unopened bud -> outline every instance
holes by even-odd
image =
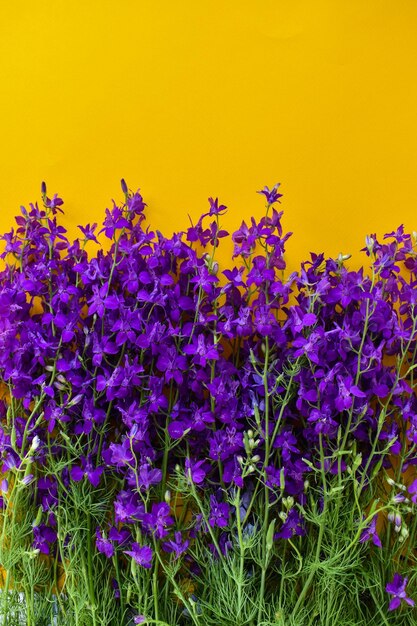
[[[39,506],[37,515],[32,525],[33,527],[37,527],[39,526],[41,522],[42,516],[43,511],[42,506]]]
[[[248,469],[248,473],[252,473],[256,470],[255,469],[254,465],[250,464],[252,465],[249,465]]]
[[[395,515],[394,512],[389,512],[387,517],[389,522],[393,523],[395,519]]]
[[[71,407],[79,403],[83,398],[83,394],[78,394],[69,402],[68,406]]]
[[[29,558],[33,559],[37,557],[39,555],[40,551],[40,549],[39,548],[35,548],[29,552],[28,552],[24,554],[28,554]]]
[[[284,491],[285,487],[285,469],[283,466],[280,471],[279,482],[280,490],[283,491]]]
[[[164,499],[167,504],[170,504],[171,498],[171,494],[170,490],[166,490],[164,497]]]
[[[121,181],[121,186],[122,192],[126,195],[128,192],[128,188],[126,182],[124,178],[122,178]]]
[[[254,433],[252,429],[249,429],[247,432],[248,437],[249,439],[253,439],[254,435]]]
[[[33,439],[31,445],[31,451],[36,451],[40,444],[40,438],[36,435]]]
[[[398,512],[395,516],[395,522],[396,526],[401,526],[402,520],[401,516]]]
[[[244,465],[243,464],[243,457],[240,455],[239,454],[236,458],[240,466]]]
[[[44,196],[46,195],[47,191],[47,189],[45,181],[42,181],[41,186],[41,195]]]
[[[255,455],[252,457],[252,461],[255,463],[256,463],[260,461],[260,457],[259,455]]]
[[[400,533],[403,538],[405,539],[409,536],[409,532],[407,528],[404,525],[401,529]]]
[[[29,475],[25,475],[21,481],[22,484],[26,486],[30,484],[33,480],[34,479],[34,475],[32,474],[27,474]]]
[[[394,486],[395,485],[395,481],[391,478],[389,477],[388,476],[386,480],[387,482],[390,486]]]
[[[370,253],[372,253],[374,247],[375,241],[371,236],[366,236],[365,241],[365,242],[366,247]]]
[[[279,516],[281,520],[285,522],[287,518],[287,513],[283,512],[285,511],[280,511],[282,512],[279,512]]]

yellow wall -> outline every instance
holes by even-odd
[[[131,187],[141,186],[153,225],[171,230],[187,226],[187,212],[194,216],[206,208],[208,195],[218,196],[230,209],[227,226],[238,225],[240,218],[263,212],[263,201],[254,191],[281,180],[284,194],[285,225],[296,233],[287,249],[291,266],[311,249],[332,254],[360,249],[366,232],[390,230],[403,221],[409,229],[417,229],[417,2],[413,0],[212,0],[48,0],[0,0],[0,231],[8,229],[19,206],[39,197],[40,181],[46,179],[50,191],[59,191],[66,201],[66,223],[71,229],[81,222],[98,220],[111,197],[121,198],[119,180],[123,175]]]

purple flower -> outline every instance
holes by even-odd
[[[114,547],[110,541],[104,537],[99,528],[97,526],[95,535],[96,537],[96,546],[98,551],[104,554],[106,558],[110,558],[114,555],[115,551],[114,552]]]
[[[277,202],[281,196],[283,195],[277,192],[277,191],[280,185],[280,183],[276,183],[270,190],[268,186],[266,186],[261,190],[256,193],[262,194],[264,195],[267,201],[268,205],[271,205]]]
[[[176,560],[180,555],[186,551],[189,545],[189,540],[182,540],[182,536],[180,531],[176,531],[174,534],[174,540],[170,540],[162,544],[164,551],[170,553],[174,553]]]
[[[409,578],[403,577],[399,573],[395,573],[392,581],[387,584],[385,590],[394,597],[390,601],[389,607],[389,611],[393,611],[400,607],[401,603],[404,602],[411,606],[415,606],[415,601],[408,597],[405,590]]]
[[[144,528],[151,534],[155,534],[156,537],[161,538],[166,536],[170,532],[166,529],[174,523],[174,519],[170,516],[170,506],[164,502],[152,504],[151,513],[144,514],[143,519]]]
[[[206,476],[206,471],[204,470],[205,460],[195,461],[190,460],[188,457],[185,460],[185,467],[187,479],[192,482],[196,484],[201,484],[204,480]]]
[[[293,508],[289,512],[284,522],[283,523],[279,532],[275,534],[275,538],[289,539],[294,536],[302,536],[306,534],[305,523],[298,511]]]
[[[224,205],[219,205],[218,202],[218,198],[213,199],[211,196],[208,200],[210,205],[209,215],[211,216],[216,215],[223,215],[225,211],[228,208]]]
[[[92,460],[91,455],[88,457],[82,456],[80,457],[81,465],[79,466],[73,466],[70,471],[70,475],[72,479],[77,482],[81,481],[85,477],[94,487],[98,487],[102,473],[103,473],[104,469],[103,467],[94,467]]]
[[[85,227],[81,225],[78,226],[79,230],[80,229],[84,236],[86,240],[91,240],[97,243],[98,243],[98,241],[94,233],[97,227],[97,223],[93,223],[92,225],[88,224]]]
[[[411,495],[412,493],[411,498],[412,502],[417,503],[417,479],[416,479],[408,486],[408,490]]]
[[[46,554],[50,554],[50,549],[51,545],[56,541],[57,537],[56,531],[52,528],[43,524],[38,525],[40,526],[34,526],[33,529],[34,540],[33,543],[33,547],[39,549],[41,553]]]
[[[227,526],[229,521],[230,507],[227,503],[218,502],[216,496],[212,495],[210,497],[210,511],[208,519],[210,526],[223,528]]]
[[[133,558],[135,562],[145,568],[150,569],[152,566],[152,561],[153,553],[152,549],[148,546],[140,546],[140,544],[133,542],[131,547],[132,549],[128,551],[124,551],[124,553]]]
[[[381,540],[378,535],[376,530],[377,520],[377,516],[372,518],[372,519],[369,525],[361,534],[359,541],[361,543],[371,540],[377,547],[382,548]]]

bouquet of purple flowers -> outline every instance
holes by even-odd
[[[227,208],[211,197],[207,211],[185,231],[168,236],[146,225],[144,199],[122,182],[123,201],[107,210],[101,229],[95,224],[80,225],[81,237],[71,242],[59,220],[63,200],[42,186],[42,203],[21,209],[16,228],[3,235],[3,267],[0,276],[0,453],[2,462],[0,548],[3,583],[0,598],[1,623],[117,626],[138,623],[172,626],[243,626],[415,624],[417,503],[417,405],[415,376],[417,343],[417,234],[406,234],[402,226],[379,241],[375,234],[365,239],[369,270],[348,268],[349,254],[330,259],[314,252],[295,274],[287,275],[284,253],[290,233],[283,232],[279,185],[260,190],[266,205],[263,218],[244,223],[231,235],[235,250],[228,268],[217,261],[221,241],[230,236],[219,223]]]

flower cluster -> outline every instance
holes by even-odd
[[[399,492],[393,495],[382,480],[380,486],[381,510],[388,510],[398,538],[407,541],[407,519],[414,510],[416,481],[406,488],[405,472],[417,462],[417,402],[414,392],[417,315],[417,241],[401,227],[381,240],[368,236],[364,250],[370,261],[370,272],[347,268],[348,256],[329,258],[313,253],[296,274],[286,276],[284,254],[290,233],[283,233],[278,186],[258,192],[267,200],[265,217],[243,224],[231,236],[234,246],[232,266],[221,270],[215,254],[227,234],[219,222],[227,207],[210,197],[208,210],[187,230],[168,237],[146,225],[144,198],[121,181],[126,201],[107,210],[101,230],[95,223],[80,227],[81,237],[71,242],[58,219],[63,201],[56,195],[51,199],[42,185],[42,207],[33,204],[16,219],[17,228],[2,236],[4,268],[0,275],[0,379],[2,383],[0,446],[3,471],[14,476],[13,488],[26,487],[37,514],[31,538],[33,548],[62,562],[74,536],[61,534],[60,511],[79,489],[98,501],[106,495],[107,508],[101,517],[93,515],[90,537],[94,549],[113,564],[116,596],[120,597],[120,570],[127,574],[130,565],[145,569],[166,568],[168,563],[198,580],[201,574],[195,547],[197,541],[218,560],[239,548],[255,529],[264,528],[261,562],[269,563],[271,554],[290,539],[300,541],[315,529],[307,511],[313,500],[324,515],[332,483],[341,491],[350,477],[361,510],[355,510],[357,549],[382,549],[377,523],[378,509],[365,510],[374,476],[384,471]],[[396,593],[389,609],[397,608],[405,597],[399,579],[387,585],[387,592]],[[191,615],[193,601],[179,595]],[[266,567],[259,565],[265,594]],[[87,255],[88,245],[96,246],[96,254]]]

